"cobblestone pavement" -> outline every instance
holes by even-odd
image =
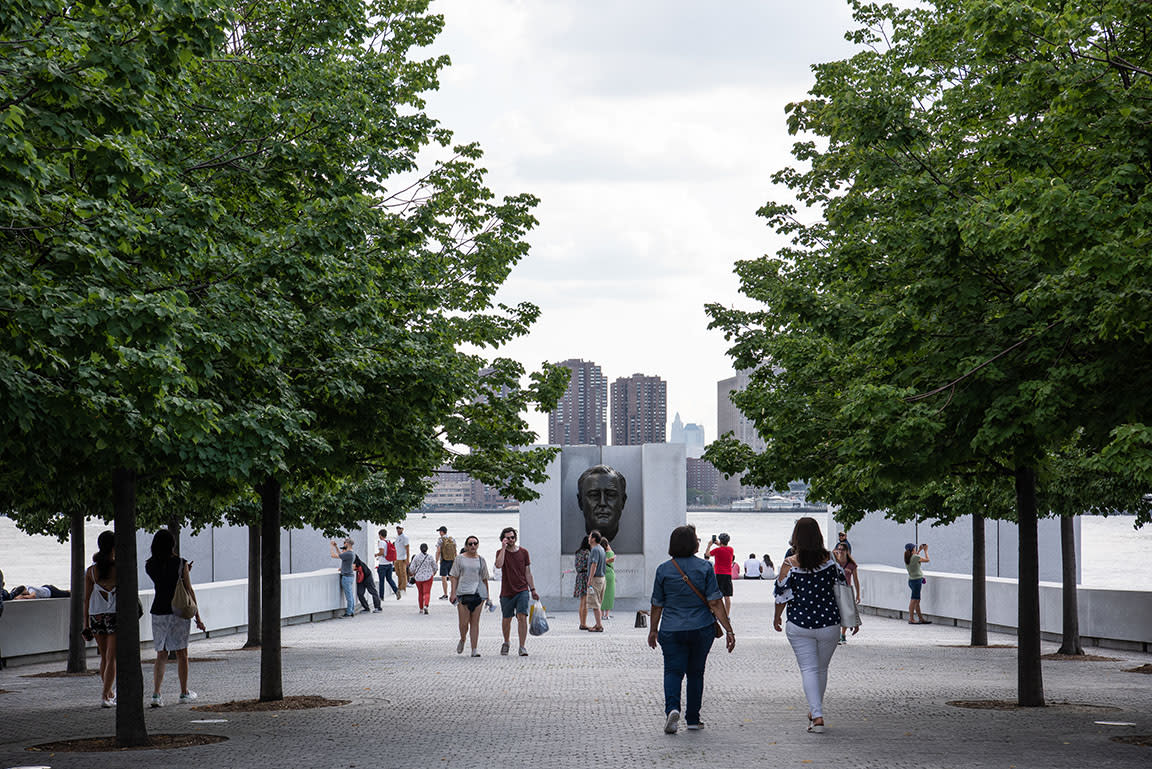
[[[827,732],[809,735],[797,663],[783,634],[773,632],[766,585],[738,585],[733,614],[739,642],[733,655],[714,646],[705,680],[704,731],[663,734],[661,654],[646,647],[646,630],[633,628],[633,614],[613,618],[602,635],[578,631],[575,613],[553,615],[549,634],[528,640],[529,657],[499,656],[499,615],[483,614],[479,659],[456,654],[456,608],[433,598],[430,616],[417,615],[414,594],[384,604],[383,613],[284,628],[284,688],[287,695],[313,694],[353,700],[348,706],[281,713],[207,713],[172,704],[177,690],[174,666],[170,665],[165,683],[166,708],[145,711],[149,733],[205,732],[230,738],[214,745],[176,750],[105,753],[29,753],[25,747],[52,740],[113,734],[115,712],[98,708],[99,684],[95,678],[27,678],[27,674],[62,669],[63,663],[7,668],[0,678],[0,766],[195,768],[236,767],[421,767],[569,767],[600,761],[610,766],[843,767],[1070,768],[1151,767],[1152,749],[1114,742],[1112,736],[1152,734],[1152,677],[1123,670],[1152,662],[1152,655],[1091,649],[1115,661],[1087,662],[1045,661],[1043,671],[1048,708],[1025,710],[975,710],[948,705],[949,700],[1015,700],[1015,648],[966,649],[968,630],[940,624],[913,628],[901,620],[866,616],[864,628],[833,658],[826,704]],[[232,635],[193,642],[193,664],[190,683],[204,704],[257,697],[259,653],[238,650],[245,636]],[[991,643],[1013,643],[1013,637],[992,635]],[[226,719],[224,723],[196,724],[197,719]],[[1103,725],[1101,721],[1135,723],[1131,726]]]

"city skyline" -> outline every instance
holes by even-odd
[[[449,54],[453,64],[442,73],[440,90],[427,95],[429,112],[454,131],[456,142],[480,142],[490,185],[498,195],[529,193],[541,198],[535,213],[540,225],[528,236],[532,250],[511,274],[498,299],[508,304],[533,301],[542,311],[530,334],[498,352],[535,369],[561,352],[596,361],[611,378],[639,371],[656,373],[667,382],[667,404],[716,438],[716,382],[735,373],[722,334],[708,330],[704,303],[746,306],[732,271],[736,260],[756,258],[785,245],[754,213],[768,201],[785,199],[769,178],[791,162],[784,106],[804,98],[812,82],[810,64],[848,56],[853,49],[842,37],[853,26],[847,2],[820,0],[804,4],[768,4],[751,0],[735,0],[716,12],[701,13],[701,5],[683,0],[638,0],[625,4],[592,0],[579,4],[501,0],[438,0],[433,11],[445,15],[445,31],[428,54]],[[547,414],[531,413],[527,418],[542,442],[547,440]]]

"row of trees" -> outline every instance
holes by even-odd
[[[1152,195],[1152,6],[1135,0],[1055,1],[937,0],[912,9],[852,2],[859,28],[847,36],[862,49],[850,59],[818,65],[809,98],[788,107],[790,131],[809,137],[793,146],[800,167],[778,171],[773,180],[792,191],[796,204],[769,204],[760,213],[791,244],[774,255],[738,264],[743,293],[758,303],[752,311],[709,306],[713,326],[726,332],[737,367],[756,369],[750,388],[732,398],[765,437],[768,450],[757,456],[730,438],[715,444],[707,456],[725,472],[747,472],[745,482],[779,486],[796,477],[811,479],[813,496],[839,505],[838,517],[848,525],[874,509],[900,520],[950,521],[969,513],[981,538],[984,517],[1014,520],[1020,528],[1018,703],[1031,706],[1044,704],[1040,659],[1037,516],[1129,511],[1149,521],[1148,489],[1152,488],[1152,320],[1147,299],[1152,289]],[[983,570],[982,538],[974,555]]]
[[[260,697],[280,699],[279,530],[310,524],[333,533],[363,520],[386,523],[418,505],[432,471],[447,462],[521,500],[543,476],[548,450],[516,451],[535,439],[520,415],[530,407],[550,409],[566,384],[565,371],[544,365],[521,387],[522,366],[489,352],[527,331],[538,314],[534,305],[497,305],[493,295],[524,253],[535,200],[527,194],[497,199],[486,185],[476,145],[453,145],[451,134],[425,113],[421,94],[434,89],[446,58],[419,58],[443,25],[422,0],[378,0],[336,3],[82,0],[32,0],[0,18],[0,485],[2,508],[25,530],[63,534],[88,515],[115,519],[119,584],[117,739],[124,746],[146,743],[136,610],[136,529],[228,522],[260,527],[262,646]]]

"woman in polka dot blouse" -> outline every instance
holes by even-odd
[[[774,627],[778,632],[782,630],[782,617],[787,606],[787,623],[786,634],[796,656],[801,672],[804,691],[809,704],[809,732],[820,733],[824,731],[823,700],[827,682],[829,664],[838,644],[841,620],[832,585],[846,582],[844,572],[835,562],[827,550],[818,524],[812,517],[801,517],[795,524],[792,539],[796,553],[783,560],[775,586],[776,601]],[[856,626],[851,629],[854,636],[860,628]]]

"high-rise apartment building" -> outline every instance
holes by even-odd
[[[752,448],[756,453],[765,451],[765,443],[756,431],[754,423],[746,417],[732,402],[730,397],[733,392],[746,389],[749,383],[749,371],[745,370],[737,372],[736,376],[718,382],[717,391],[717,435],[722,436],[728,433],[733,433],[736,439]],[[760,494],[765,490],[742,485],[738,475],[727,478],[721,477],[719,481],[718,496],[721,500],[732,500]]]
[[[666,439],[666,415],[667,383],[658,376],[648,376],[639,373],[619,378],[611,385],[611,409],[612,445],[641,445],[647,443],[664,443]]]
[[[556,409],[549,414],[548,441],[554,445],[578,445],[585,444],[602,446],[607,444],[607,381],[598,365],[581,359],[570,359],[558,364],[571,370],[571,375],[567,390],[560,400]]]
[[[716,468],[707,460],[700,458],[686,457],[686,478],[688,493],[688,504],[707,504],[713,502],[718,489],[721,478]]]

